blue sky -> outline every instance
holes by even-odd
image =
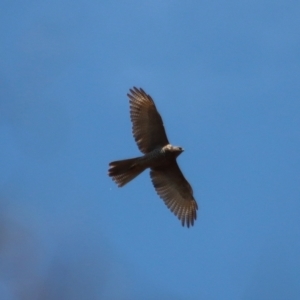
[[[55,1],[50,2],[32,1],[5,1],[1,4],[0,39],[0,202],[1,208],[0,229],[0,299],[205,299],[209,300],[300,299],[300,155],[300,87],[299,83],[300,59],[299,19],[300,2],[294,1]],[[186,149],[178,159],[179,165],[192,186],[200,208],[195,226],[189,229],[183,227],[157,196],[151,184],[148,171],[120,190],[107,175],[108,163],[113,160],[138,156],[139,152],[132,136],[127,93],[132,86],[141,87],[153,97],[162,116],[170,142]]]

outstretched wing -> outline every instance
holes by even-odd
[[[130,89],[130,93],[127,94],[130,100],[130,115],[132,123],[132,127],[133,135],[138,146],[141,152],[147,153],[155,149],[155,148],[164,146],[169,143],[167,138],[162,119],[156,108],[155,104],[153,100],[150,96],[145,93],[143,89],[134,87],[133,89]]]
[[[187,227],[194,225],[194,221],[197,217],[197,211],[198,207],[196,202],[193,196],[193,191],[190,185],[183,175],[175,159],[174,162],[167,167],[152,168],[150,174],[152,181],[157,193],[164,201],[167,207],[181,220],[183,227],[186,223]]]

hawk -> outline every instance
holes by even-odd
[[[169,209],[181,220],[182,226],[193,226],[196,219],[198,206],[193,196],[193,192],[192,188],[182,173],[177,163],[176,159],[184,150],[180,147],[171,145],[168,140],[160,114],[157,110],[154,102],[150,95],[146,94],[144,90],[140,88],[133,87],[128,95],[130,104],[130,116],[132,123],[132,132],[138,147],[144,155],[140,157],[117,161],[113,161],[109,165],[108,175],[112,178],[119,187],[122,187],[141,173],[146,169],[150,167],[150,176],[154,187],[158,195],[162,198]]]

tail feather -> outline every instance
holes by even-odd
[[[145,168],[141,167],[139,163],[138,162],[138,158],[131,158],[133,159],[129,159],[111,162],[109,165],[110,167],[108,171],[108,175],[114,180],[119,187],[123,186],[133,179],[145,170]]]

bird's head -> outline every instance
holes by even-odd
[[[183,148],[178,146],[174,146],[170,144],[169,144],[165,146],[164,145],[163,150],[166,152],[171,154],[176,157],[175,158],[179,156],[184,150]]]

